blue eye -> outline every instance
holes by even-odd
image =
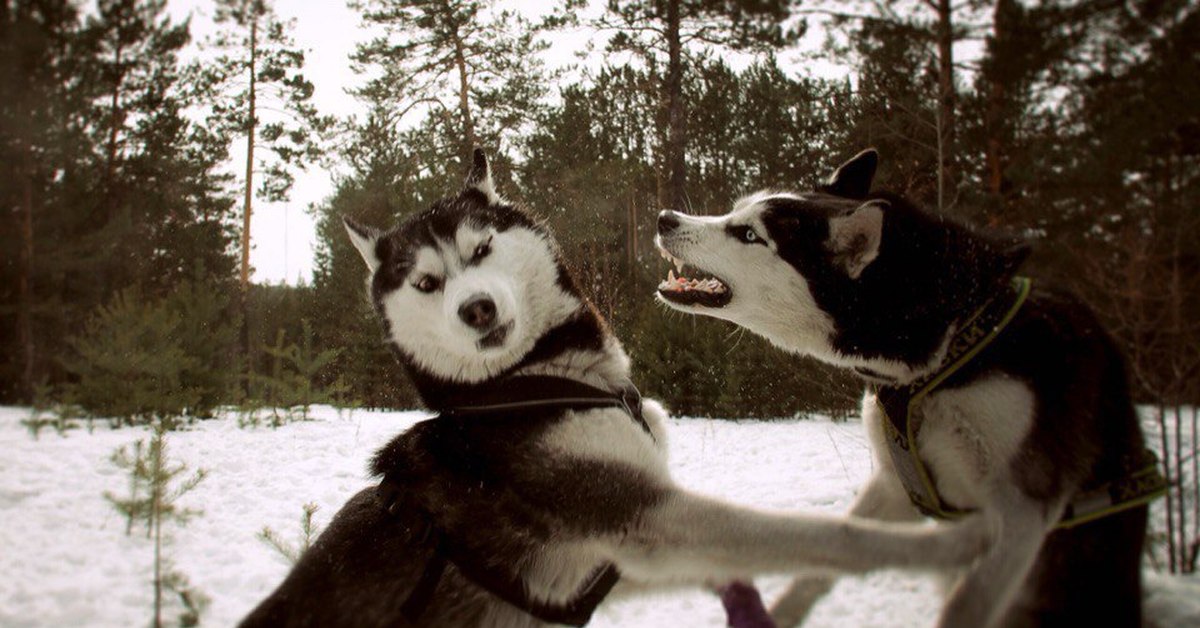
[[[740,239],[744,242],[748,244],[760,243],[763,241],[751,227],[745,227],[740,234]]]
[[[489,254],[491,250],[490,246],[491,238],[481,243],[477,246],[473,254],[473,261],[481,260]]]

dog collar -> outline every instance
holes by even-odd
[[[927,516],[940,519],[956,519],[972,511],[952,506],[938,493],[934,479],[917,451],[916,440],[923,418],[921,402],[951,376],[971,361],[1004,331],[1027,300],[1032,283],[1028,278],[1016,277],[1004,292],[992,299],[972,315],[951,339],[942,368],[907,385],[873,384],[877,403],[885,414],[884,426],[891,458],[910,500],[918,510]],[[1115,480],[1086,487],[1073,496],[1056,528],[1068,528],[1146,504],[1166,493],[1166,481],[1158,469],[1157,458],[1152,451],[1144,450],[1139,456],[1128,456],[1122,462],[1122,475]],[[859,373],[869,377],[886,379],[872,372]]]
[[[518,410],[537,409],[585,410],[612,407],[624,410],[653,440],[653,434],[642,412],[642,398],[637,388],[629,381],[617,392],[603,390],[572,379],[553,376],[532,375],[528,376],[512,376],[470,391],[467,402],[444,409],[441,413],[446,416],[472,416],[511,413]]]
[[[883,423],[892,461],[912,504],[925,515],[942,519],[958,518],[970,512],[948,504],[937,491],[932,474],[917,453],[916,439],[923,421],[922,401],[947,379],[966,365],[993,341],[1010,323],[1027,299],[1031,288],[1031,280],[1018,276],[1006,289],[979,308],[954,334],[950,340],[941,368],[906,385],[872,384],[877,401],[885,416]]]

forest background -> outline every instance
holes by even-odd
[[[852,412],[860,387],[843,373],[782,352],[724,323],[669,313],[650,297],[666,268],[652,248],[653,223],[660,207],[719,214],[740,195],[764,187],[808,189],[847,156],[872,145],[884,155],[877,184],[910,196],[950,217],[1023,234],[1037,246],[1027,273],[1076,291],[1100,312],[1126,351],[1139,401],[1171,412],[1200,398],[1200,10],[1187,1],[867,0],[850,2],[718,0],[564,1],[536,19],[485,0],[351,0],[362,21],[362,39],[347,62],[359,114],[327,116],[314,106],[303,51],[266,0],[216,0],[208,5],[218,32],[193,41],[188,21],[172,21],[165,0],[0,0],[0,258],[0,403],[69,403],[87,413],[131,421],[165,411],[203,418],[220,406],[328,401],[386,408],[412,408],[418,401],[384,344],[363,292],[364,268],[341,232],[342,215],[388,226],[459,186],[470,146],[484,146],[494,158],[503,193],[550,222],[582,284],[631,352],[638,385],[682,415],[765,417]],[[296,178],[335,172],[334,193],[307,208],[317,222],[316,269],[300,286],[250,282],[249,219],[256,203],[288,199]],[[579,64],[547,63],[548,40],[566,35],[588,41]],[[853,69],[824,79],[804,68],[820,62]],[[978,54],[956,59],[965,44]]]

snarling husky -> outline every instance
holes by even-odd
[[[851,159],[812,193],[761,192],[742,199],[725,215],[704,218],[666,210],[659,217],[656,244],[676,266],[659,286],[658,299],[675,309],[731,321],[767,338],[780,348],[854,370],[868,384],[861,411],[874,454],[874,475],[857,496],[851,515],[890,521],[915,520],[926,514],[944,520],[975,511],[988,520],[998,536],[984,558],[955,582],[939,622],[944,626],[967,627],[1051,625],[1139,626],[1140,619],[1140,560],[1146,528],[1146,503],[1162,491],[1162,483],[1135,416],[1122,357],[1092,312],[1072,296],[1034,286],[1016,273],[1030,249],[1016,239],[976,231],[927,212],[896,194],[870,193],[879,155],[870,149]],[[829,578],[801,577],[771,611],[780,625],[797,624],[829,587]]]
[[[547,228],[497,196],[485,156],[477,151],[465,189],[383,233],[347,219],[348,234],[370,269],[369,294],[392,346],[424,401],[438,416],[415,425],[378,451],[370,470],[383,481],[353,496],[281,584],[245,621],[246,626],[531,626],[553,623],[583,625],[601,600],[646,586],[714,583],[765,572],[793,572],[812,567],[852,573],[889,566],[935,569],[967,564],[984,550],[991,531],[978,519],[944,526],[894,525],[852,518],[775,514],[738,507],[686,491],[671,481],[666,462],[665,412],[658,402],[642,400],[629,380],[629,358],[571,278]]]

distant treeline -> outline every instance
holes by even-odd
[[[364,267],[343,234],[341,215],[387,227],[461,185],[466,152],[480,144],[494,157],[501,192],[550,222],[578,278],[632,354],[637,384],[680,414],[735,417],[851,411],[861,391],[854,379],[813,361],[792,357],[725,323],[669,313],[651,298],[666,268],[651,245],[655,214],[664,206],[714,214],[757,187],[808,189],[851,153],[875,145],[884,157],[877,184],[915,198],[949,217],[1023,233],[1037,245],[1028,272],[1077,291],[1100,311],[1126,349],[1142,400],[1166,404],[1200,401],[1200,9],[1190,2],[974,2],[940,12],[923,2],[802,3],[612,2],[587,19],[576,1],[536,23],[482,1],[357,0],[353,5],[381,36],[362,42],[353,58],[364,115],[334,122],[313,112],[301,54],[287,43],[287,28],[258,0],[217,2],[225,34],[196,65],[179,61],[190,26],[170,23],[156,0],[101,0],[99,13],[82,17],[74,2],[0,0],[0,313],[0,401],[27,402],[38,394],[81,394],[90,381],[147,381],[162,390],[185,390],[197,412],[252,398],[270,402],[265,385],[287,343],[308,344],[313,387],[372,407],[412,407],[415,397],[385,346],[364,294]],[[284,199],[297,170],[333,163],[339,173],[335,194],[315,206],[320,246],[311,286],[242,286],[239,273],[248,171],[257,198]],[[596,39],[602,66],[567,74],[539,63],[548,33],[560,28]],[[840,80],[806,78],[797,71],[815,57],[854,68]],[[793,47],[806,28],[827,33],[824,49],[802,56]],[[256,150],[234,176],[227,156],[252,133]],[[953,59],[955,42],[983,39],[982,59]]]

